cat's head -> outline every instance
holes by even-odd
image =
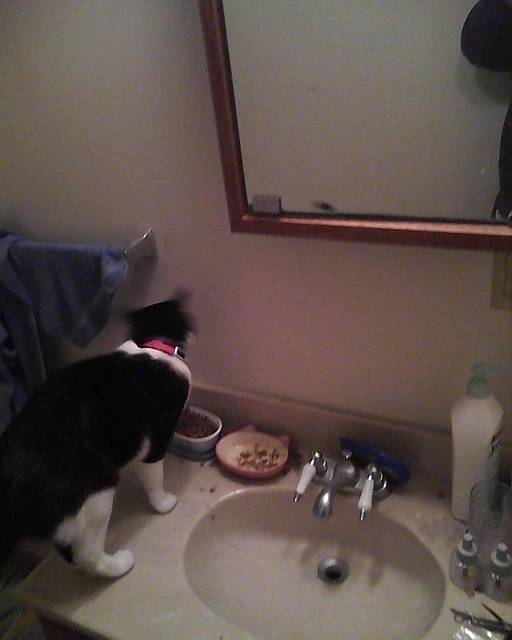
[[[183,346],[186,344],[191,334],[197,334],[195,319],[187,308],[190,297],[190,291],[180,290],[170,299],[139,309],[128,314],[128,320],[131,325],[131,337],[139,346],[152,339],[163,338]]]

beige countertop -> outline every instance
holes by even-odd
[[[225,496],[237,490],[289,490],[292,499],[298,475],[296,469],[262,483],[239,479],[222,471],[215,462],[197,463],[168,455],[166,459],[166,489],[178,495],[178,504],[170,514],[162,515],[153,513],[143,493],[127,480],[119,487],[107,541],[107,551],[130,548],[135,555],[135,566],[128,575],[114,581],[90,577],[69,566],[55,553],[50,554],[15,591],[18,599],[51,619],[90,634],[116,640],[160,640],[164,638],[178,638],[182,640],[254,640],[254,635],[222,619],[204,605],[191,588],[184,571],[182,559],[189,534],[200,519]],[[387,499],[374,506],[381,513],[397,520],[419,538],[435,557],[446,575],[450,551],[460,538],[464,527],[450,516],[448,488],[439,486],[424,486],[414,478],[406,487],[398,489]],[[448,581],[443,608],[436,622],[424,636],[424,640],[449,640],[457,627],[449,607],[466,610],[481,616],[487,615],[479,602],[487,602],[506,619],[512,621],[512,606],[496,603],[483,596],[470,599]],[[319,487],[312,485],[307,491],[317,492]]]

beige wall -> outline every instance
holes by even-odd
[[[470,364],[479,358],[496,364],[501,375],[494,383],[495,394],[507,409],[508,432],[510,428],[512,377],[512,313],[490,310],[492,253],[366,245],[323,241],[230,235],[197,6],[193,0],[56,0],[32,3],[5,0],[0,6],[0,141],[2,224],[32,237],[77,241],[127,241],[148,224],[155,229],[160,255],[155,271],[125,285],[133,305],[165,298],[175,286],[185,284],[193,290],[201,337],[190,353],[196,381],[266,394],[440,428],[449,429],[449,404],[463,389]],[[98,351],[114,345],[117,331],[106,331],[89,350]]]

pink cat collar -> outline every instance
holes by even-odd
[[[163,352],[169,355],[175,356],[182,360],[185,360],[185,353],[182,347],[173,343],[167,342],[161,339],[153,339],[149,341],[144,343],[143,346],[145,348],[150,348],[158,350]]]

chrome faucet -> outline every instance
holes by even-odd
[[[335,460],[327,458],[317,451],[312,451],[310,460],[302,469],[293,502],[298,502],[311,481],[324,485],[316,499],[313,506],[313,515],[326,520],[333,514],[334,492],[345,492],[360,495],[358,506],[361,522],[365,517],[366,513],[372,508],[373,498],[383,498],[389,495],[390,489],[388,481],[382,472],[375,464],[371,463],[365,467],[355,464],[352,460],[352,452],[348,450],[342,450],[342,460]]]
[[[341,490],[345,487],[354,487],[359,479],[359,472],[350,460],[349,452],[344,452],[344,459],[336,463],[332,474],[332,478],[326,487],[321,490],[316,499],[313,506],[313,514],[321,518],[326,519],[332,515],[333,507],[334,493]]]

